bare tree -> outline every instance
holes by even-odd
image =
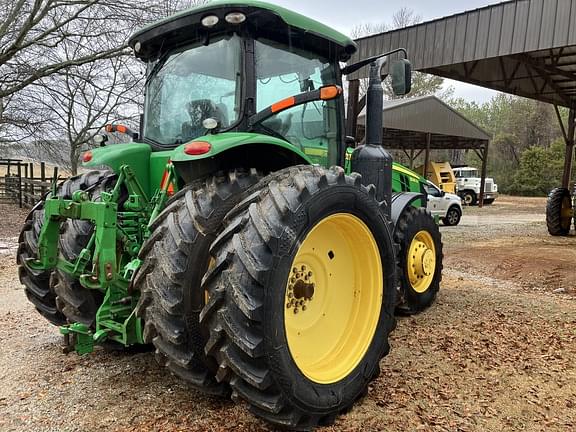
[[[17,22],[10,26],[5,23],[0,30],[0,59],[4,58],[9,60],[0,64],[0,75],[6,72],[0,82],[0,143],[30,142],[45,157],[60,162],[75,172],[81,151],[87,147],[104,124],[113,121],[128,121],[135,125],[142,101],[143,65],[135,59],[126,47],[127,38],[139,27],[183,9],[206,2],[203,0],[125,0],[115,1],[95,0],[81,1],[20,1],[1,11],[7,18],[14,17]],[[0,0],[0,5],[9,3],[5,0]],[[24,39],[17,39],[21,33]]]

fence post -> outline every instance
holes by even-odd
[[[27,163],[23,165],[25,170],[24,176],[25,182],[24,180],[23,201],[26,206],[28,203],[29,198],[27,194],[29,189],[28,178],[29,178],[28,173],[28,169],[29,167]]]
[[[46,194],[46,189],[47,189],[44,183],[46,182],[45,167],[45,162],[41,162],[40,164],[41,176],[42,185],[41,186],[41,196],[44,196],[45,192]]]
[[[21,209],[23,204],[22,201],[22,174],[21,163],[19,160],[17,164],[18,182],[18,198],[19,206]]]
[[[35,204],[34,199],[35,192],[34,181],[34,163],[30,161],[30,181],[29,185],[30,203],[33,206]]]

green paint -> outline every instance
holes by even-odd
[[[307,32],[316,34],[338,45],[343,48],[348,48],[350,55],[356,50],[356,44],[351,38],[321,23],[310,18],[276,5],[260,1],[222,0],[224,1],[212,1],[205,5],[188,9],[164,19],[151,24],[136,32],[130,39],[129,43],[132,45],[138,40],[138,37],[150,30],[169,24],[174,21],[181,18],[194,15],[208,15],[209,12],[216,12],[220,9],[235,7],[239,10],[243,8],[257,8],[268,11],[278,16],[289,26],[297,28]]]
[[[151,149],[149,145],[140,143],[124,143],[101,147],[91,150],[92,154],[92,160],[81,165],[86,168],[96,168],[102,165],[110,167],[117,175],[120,171],[120,167],[125,164],[130,164],[146,194],[150,194],[152,190],[149,185],[150,171],[149,161],[150,159]]]
[[[211,149],[207,153],[200,155],[187,155],[184,151],[186,144],[181,145],[175,149],[171,157],[171,161],[178,162],[200,160],[214,157],[228,150],[238,147],[248,145],[271,145],[291,151],[300,157],[303,163],[312,163],[311,159],[302,151],[292,144],[284,140],[267,135],[245,132],[227,132],[222,134],[207,135],[194,139],[194,141],[205,141],[211,144]]]

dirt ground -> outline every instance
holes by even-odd
[[[435,306],[420,315],[401,319],[391,339],[392,353],[381,362],[382,374],[371,386],[369,395],[326,431],[420,430],[449,431],[563,431],[576,429],[576,237],[554,238],[547,235],[544,222],[544,199],[502,197],[485,209],[467,208],[459,227],[442,227],[445,257],[442,289]],[[82,357],[61,353],[58,332],[41,318],[27,301],[18,282],[13,249],[23,212],[7,206],[0,207],[0,382],[0,431],[140,431],[269,430],[268,426],[250,415],[244,406],[205,397],[187,387],[156,364],[152,353],[114,353],[101,351]]]

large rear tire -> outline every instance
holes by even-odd
[[[25,293],[30,302],[34,304],[39,313],[54,325],[63,325],[68,321],[57,301],[57,296],[55,289],[57,279],[52,270],[35,270],[29,267],[26,261],[27,258],[35,258],[38,254],[38,241],[41,229],[44,222],[44,198],[29,213],[19,237],[19,247],[17,253],[17,262],[20,281],[25,286]],[[87,190],[99,182],[110,173],[106,171],[90,171],[65,181],[58,187],[57,195],[66,199],[71,199],[73,193],[77,190]],[[60,242],[60,247],[68,247],[76,250],[83,247],[82,241],[76,242],[72,235],[64,243]],[[85,289],[82,296],[91,295]]]
[[[413,314],[421,312],[432,305],[440,288],[443,264],[443,247],[439,228],[429,211],[424,208],[416,208],[409,205],[403,212],[398,221],[394,236],[396,243],[400,245],[399,254],[399,265],[401,302],[398,308],[399,312],[405,314]]]
[[[301,166],[288,168],[263,179],[259,185],[260,189],[241,202],[227,217],[229,224],[211,246],[216,265],[204,277],[203,286],[209,293],[209,300],[201,315],[201,323],[211,332],[205,350],[218,364],[217,380],[230,383],[233,399],[245,400],[254,414],[277,425],[302,430],[332,423],[338,414],[349,409],[367,390],[368,383],[379,374],[379,360],[389,352],[388,337],[394,325],[395,285],[395,258],[389,223],[381,204],[376,201],[373,187],[363,186],[359,175],[346,176],[339,167],[328,170],[319,167]]]
[[[216,395],[229,395],[228,385],[218,383],[214,378],[216,364],[205,356],[204,347],[207,337],[199,326],[199,314],[205,303],[205,294],[199,285],[210,263],[209,246],[222,228],[222,221],[227,212],[241,200],[245,191],[259,181],[257,171],[236,170],[211,177],[191,184],[174,196],[152,225],[152,233],[139,254],[143,264],[135,278],[134,287],[142,292],[136,313],[144,319],[144,342],[155,344],[157,360],[172,372],[206,393]]]
[[[546,211],[546,221],[549,234],[556,236],[566,236],[570,233],[571,222],[573,217],[573,213],[571,195],[569,190],[565,188],[554,188],[548,196]]]

